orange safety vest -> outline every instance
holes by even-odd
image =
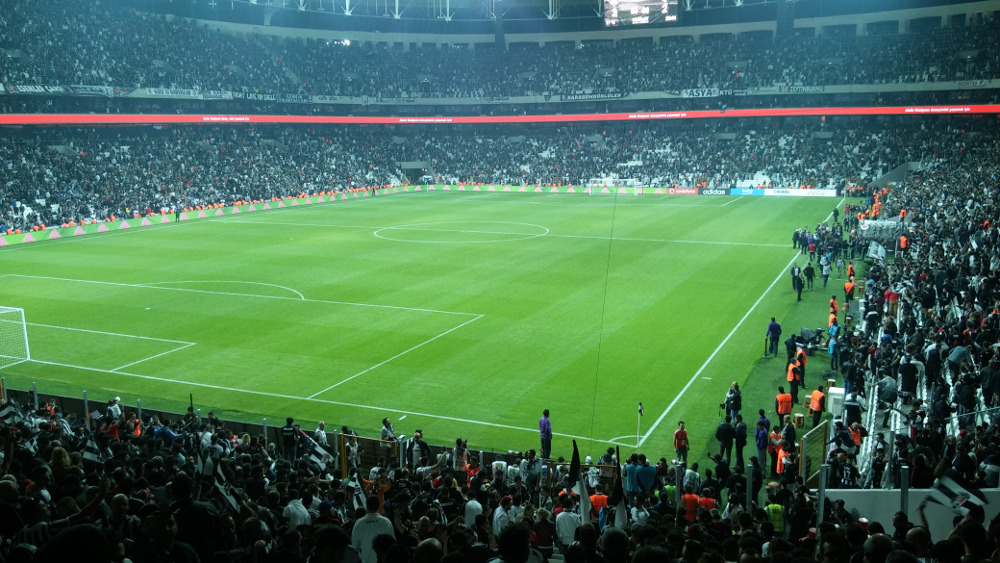
[[[847,273],[848,277],[852,277],[855,276],[855,268],[853,264],[849,264],[847,268]]]
[[[600,494],[594,493],[596,494],[589,496],[590,500],[593,514],[599,514],[600,510],[605,507],[608,503],[608,499],[607,495]]]
[[[820,412],[822,409],[822,401],[825,396],[826,395],[818,390],[816,390],[811,393],[810,409],[815,412]]]
[[[795,369],[799,367],[799,363],[795,361],[789,363],[786,369],[786,377],[789,382],[802,380],[801,373],[800,369],[797,373]],[[780,413],[783,414],[789,414],[787,413]]]
[[[844,286],[845,290],[845,293],[852,293],[856,287],[854,283],[849,281],[847,282],[846,282]]]
[[[828,328],[833,325],[834,322],[837,321],[837,313],[835,312],[831,312],[828,319]]]
[[[779,449],[777,455],[777,461],[776,470],[778,475],[784,475],[784,464],[783,460],[785,453],[783,449]]]
[[[796,359],[803,368],[806,367],[807,361],[807,354],[803,348],[797,348],[796,353]]]
[[[699,498],[697,494],[691,493],[682,495],[681,502],[685,509],[685,516],[688,521],[694,521],[696,517],[697,511],[699,504]]]
[[[831,298],[830,303],[830,311],[831,313],[835,313],[839,312],[839,304],[836,298]]]
[[[900,238],[900,247],[903,251],[907,248],[908,242],[907,238],[905,235],[901,235]]]
[[[854,442],[856,446],[860,446],[862,441],[862,437],[860,429],[851,428],[850,431]]]
[[[784,415],[792,413],[792,397],[790,393],[786,393],[777,395],[778,411],[778,415]]]
[[[778,452],[778,447],[774,443],[780,443],[781,437],[779,432],[772,431],[769,435],[768,448],[768,452],[769,454]]]
[[[714,498],[706,496],[704,496],[699,499],[699,505],[704,508],[708,510],[715,508],[717,508],[718,504]]]

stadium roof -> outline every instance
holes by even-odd
[[[619,0],[199,0],[191,2],[175,2],[168,0],[119,0],[126,5],[144,10],[197,18],[255,25],[334,30],[430,33],[491,33],[497,30],[496,21],[503,21],[502,31],[513,33],[585,31],[604,27],[604,4],[617,4]],[[652,23],[648,26],[669,25],[698,26],[777,20],[781,11],[781,17],[810,18],[850,14],[913,9],[959,4],[982,5],[981,11],[998,11],[1000,3],[995,0],[972,2],[957,0],[886,0],[876,3],[859,0],[832,1],[826,0],[803,0],[798,2],[769,0],[668,0],[677,5],[677,21]],[[636,0],[651,5],[666,0]]]

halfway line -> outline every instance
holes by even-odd
[[[463,233],[525,235],[525,233],[500,232],[460,230],[436,229],[390,226],[373,226],[303,223],[296,223],[261,221],[240,220],[233,223],[262,226],[294,226],[324,228],[337,228],[370,230],[374,231],[385,230],[398,230],[429,231]],[[756,243],[733,241],[712,241],[677,239],[663,239],[619,237],[621,238],[611,238],[612,241],[682,244],[697,244],[731,246],[787,248],[787,244],[781,243]],[[594,235],[564,235],[550,233],[543,235],[531,235],[535,238],[544,238],[548,237],[608,241],[610,237]]]

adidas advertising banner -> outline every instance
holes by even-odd
[[[699,190],[699,195],[729,195],[729,190],[722,188],[703,188]]]

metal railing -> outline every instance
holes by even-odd
[[[326,439],[325,445],[316,441],[314,430],[301,429],[305,440],[321,447],[331,456],[323,461],[329,470],[339,469],[346,479],[352,468],[357,468],[360,475],[367,478],[369,470],[382,458],[394,461],[397,468],[405,465],[404,455],[408,436],[400,435],[394,442],[336,431],[324,432]],[[37,384],[33,383],[30,391],[8,388],[5,378],[0,377],[0,403],[10,401],[36,413],[47,401],[42,400],[43,396],[55,403],[63,413],[73,416],[89,428],[100,416],[107,401],[92,401],[85,390],[77,397],[39,392]],[[264,444],[282,444],[282,430],[280,425],[270,424],[266,417],[257,422],[233,420],[219,417],[223,427],[237,436],[247,434],[253,439],[263,440]],[[177,421],[183,419],[184,414],[173,411],[148,408],[140,398],[132,405],[122,405],[123,413],[129,419],[133,413],[142,421],[144,429],[149,419]],[[512,451],[468,450],[469,459],[477,461],[483,469],[491,468],[494,462],[501,461],[516,468],[521,452]],[[600,469],[599,487],[610,495],[614,482],[614,466],[586,465]],[[543,483],[552,490],[560,483],[547,475],[559,475],[558,466],[565,465],[568,469],[569,461],[562,463],[550,460],[545,463]],[[449,456],[453,446],[428,444],[430,450],[425,454],[432,465],[442,456]],[[193,408],[191,426],[188,430],[196,430],[209,420],[201,408]],[[282,447],[276,446],[276,451],[280,454]]]

